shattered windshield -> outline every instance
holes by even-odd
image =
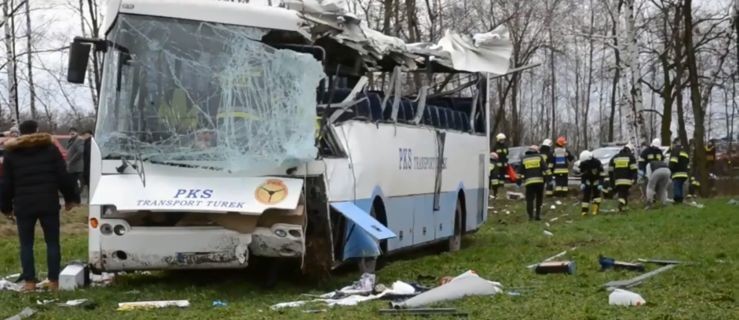
[[[105,57],[105,70],[97,131],[97,138],[104,160],[136,156],[145,161],[233,170],[250,170],[302,163],[316,158],[314,127],[316,112],[316,89],[323,75],[321,64],[310,55],[288,50],[279,50],[259,42],[266,30],[255,28],[177,19],[129,15],[120,15],[108,38],[112,44]]]

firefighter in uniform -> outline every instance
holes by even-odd
[[[624,211],[628,203],[629,191],[636,180],[638,175],[637,171],[638,167],[632,151],[632,147],[630,144],[623,148],[620,152],[611,159],[609,166],[609,171],[610,179],[614,186],[614,190],[617,194],[619,205],[618,207],[619,211]]]
[[[689,153],[681,147],[679,139],[675,139],[673,142],[673,147],[671,147],[669,168],[672,173],[673,189],[673,199],[675,203],[682,203],[684,196],[684,182],[688,179],[689,165]]]
[[[644,195],[646,198],[646,193],[648,182],[649,175],[646,174],[647,170],[647,165],[654,161],[664,161],[664,155],[659,147],[661,146],[661,141],[658,137],[652,141],[651,145],[645,148],[640,154],[638,162],[639,174],[639,178],[643,177],[643,189],[645,193]]]
[[[539,152],[544,158],[547,168],[545,171],[544,179],[545,185],[545,196],[549,197],[553,196],[553,189],[552,178],[553,163],[552,161],[553,157],[552,148],[552,140],[547,138],[543,141],[541,146]]]
[[[582,193],[581,212],[582,216],[586,216],[590,210],[593,215],[597,215],[602,201],[601,195],[605,174],[602,164],[598,159],[594,158],[591,152],[587,150],[581,152],[580,157],[579,167],[581,174],[581,189]]]
[[[496,143],[494,148],[494,152],[498,155],[498,160],[496,165],[497,173],[497,179],[492,181],[493,196],[497,197],[498,188],[502,187],[505,182],[505,177],[506,171],[508,164],[508,148],[506,142],[506,137],[504,133],[499,133],[496,137]]]
[[[664,155],[661,149],[659,148],[661,144],[661,140],[658,138],[653,140],[650,146],[646,148],[641,152],[638,165],[641,172],[643,174],[646,172],[647,166],[650,162],[655,161],[664,161]]]
[[[489,186],[491,190],[494,190],[494,186],[497,186],[498,182],[498,176],[497,167],[498,157],[497,153],[493,152],[490,153],[489,172]]]
[[[530,220],[541,220],[540,216],[544,192],[544,174],[547,169],[547,165],[542,156],[538,151],[538,147],[534,145],[529,148],[522,159],[521,165],[519,169],[520,177],[525,187],[525,196],[527,204],[527,213]]]
[[[708,172],[711,173],[715,173],[716,151],[716,149],[715,144],[713,139],[712,139],[707,142],[705,149],[706,153],[706,167]]]
[[[574,160],[574,156],[566,148],[567,143],[566,138],[561,136],[557,140],[553,152],[553,172],[555,184],[554,195],[558,197],[563,197],[567,195],[568,189],[568,183],[569,163]]]

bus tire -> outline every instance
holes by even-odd
[[[458,197],[454,214],[454,232],[452,236],[448,240],[448,246],[447,250],[450,252],[455,252],[461,250],[463,229],[462,223],[463,217],[463,209],[462,198]]]

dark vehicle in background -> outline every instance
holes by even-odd
[[[737,142],[735,141],[731,143],[727,140],[720,140],[715,143],[716,147],[716,161],[714,170],[717,175],[728,175],[732,171],[739,170],[739,146],[737,146]]]

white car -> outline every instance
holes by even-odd
[[[624,147],[620,146],[613,146],[611,147],[606,147],[598,148],[592,151],[593,157],[599,160],[602,164],[605,171],[608,171],[609,164],[611,159]],[[572,176],[579,177],[581,174],[579,166],[580,161],[579,159],[574,162],[572,170]]]

